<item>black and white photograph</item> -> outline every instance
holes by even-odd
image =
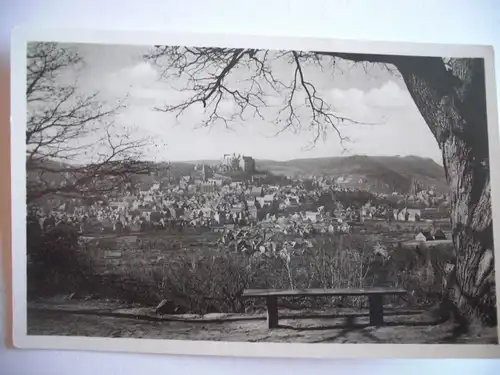
[[[27,336],[50,337],[135,339],[138,348],[143,340],[205,342],[308,344],[437,344],[498,346],[497,307],[493,218],[500,202],[491,192],[498,141],[492,137],[487,92],[487,59],[466,53],[441,56],[318,49],[304,42],[302,49],[241,47],[219,45],[91,43],[31,39],[24,47],[24,124],[16,123],[25,138],[25,193],[25,249],[13,249],[23,253],[24,297]]]

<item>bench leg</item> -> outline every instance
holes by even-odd
[[[369,295],[369,311],[370,325],[379,326],[384,325],[383,310],[383,295]]]
[[[275,296],[268,296],[266,297],[267,307],[267,318],[268,328],[270,329],[277,328],[278,326],[278,316],[277,297]]]

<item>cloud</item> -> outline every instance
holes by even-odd
[[[296,111],[302,123],[301,133],[285,132],[276,137],[271,137],[283,124],[274,125],[286,100],[282,92],[269,94],[265,99],[269,106],[261,111],[265,120],[261,119],[250,110],[246,113],[243,123],[230,124],[231,131],[227,130],[221,121],[211,128],[198,128],[210,113],[210,107],[206,108],[200,103],[190,107],[178,118],[175,113],[154,112],[154,107],[179,104],[195,93],[188,91],[179,92],[173,89],[170,84],[178,83],[180,88],[180,82],[160,82],[157,69],[146,61],[117,68],[112,73],[104,72],[99,76],[93,77],[93,82],[105,91],[110,98],[122,97],[128,94],[127,107],[120,115],[116,122],[128,127],[136,126],[141,129],[139,136],[152,136],[156,142],[168,145],[157,149],[152,156],[167,160],[187,160],[206,158],[217,158],[224,153],[239,152],[262,158],[282,160],[304,157],[319,157],[340,155],[341,149],[336,133],[332,130],[325,141],[321,140],[313,149],[304,152],[314,134],[308,132],[311,112],[304,104],[304,91],[296,96]],[[318,88],[318,93],[331,105],[333,113],[375,126],[344,123],[341,129],[342,135],[352,138],[353,144],[347,144],[351,153],[376,155],[387,154],[416,154],[439,158],[439,150],[436,143],[402,82],[392,80],[361,87],[338,86],[332,90],[333,83],[329,82]],[[240,110],[231,99],[224,97],[219,106],[219,114],[228,117]]]
[[[438,161],[440,160],[440,152],[436,142],[407,90],[401,83],[390,80],[374,88],[365,91],[353,88],[346,89],[332,88],[328,93],[328,98],[336,114],[367,124],[376,124],[370,125],[347,124],[342,130],[342,135],[350,138],[353,142],[347,145],[353,153],[357,153],[373,155],[395,154],[404,155],[424,155]]]
[[[366,95],[364,91],[354,88],[345,90],[337,89],[333,89],[330,91],[328,101],[331,105],[334,111],[339,115],[350,118],[354,120],[362,122],[364,121],[373,123],[375,114],[373,112],[366,103]]]
[[[400,117],[395,113],[404,112],[409,110],[413,111],[415,107],[413,100],[408,92],[404,87],[400,87],[396,82],[390,80],[377,87],[365,91],[355,88],[343,89],[335,88],[326,93],[325,96],[336,113],[340,115],[360,122],[371,123],[385,123],[389,119],[393,117]]]
[[[158,77],[158,73],[156,69],[148,62],[140,62],[133,67],[129,69],[129,74],[134,78],[144,79],[145,78],[156,78]]]
[[[345,90],[337,89],[332,89],[331,92],[332,99],[336,102],[341,102],[345,106],[350,106],[354,105],[359,104],[364,101],[364,97],[365,95],[363,91],[355,88]]]
[[[412,103],[412,99],[407,90],[401,88],[393,81],[388,81],[379,88],[375,88],[366,93],[364,99],[366,106],[377,108],[392,109],[404,108]]]
[[[128,105],[133,106],[147,107],[151,109],[164,106],[166,104],[173,104],[178,102],[179,93],[169,87],[166,83],[159,80],[159,72],[148,62],[141,62],[134,65],[125,67],[106,75],[104,81],[105,90],[112,98],[121,98],[128,97],[127,101]]]
[[[334,107],[350,109],[355,108],[365,107],[377,109],[395,109],[408,107],[412,102],[412,98],[406,90],[402,89],[393,81],[388,81],[381,86],[382,87],[372,89],[367,92],[353,88],[345,90],[337,89],[332,89],[330,92],[330,97]]]
[[[159,83],[158,81],[159,75],[155,68],[148,62],[141,62],[132,66],[128,66],[108,74],[105,77],[105,86],[111,93],[118,94],[128,93],[132,88],[136,88],[147,91],[155,87]]]
[[[133,66],[126,67],[119,70],[108,75],[108,79],[110,84],[121,84],[126,83],[130,85],[136,85],[146,87],[150,85],[158,79],[159,77],[158,71],[148,62],[140,62]]]

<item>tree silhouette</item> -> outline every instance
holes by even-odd
[[[26,164],[28,178],[27,195],[28,203],[48,195],[69,196],[88,196],[112,191],[129,181],[130,176],[140,173],[149,173],[150,169],[148,165],[138,160],[144,146],[150,144],[148,139],[133,139],[130,132],[115,125],[112,120],[114,115],[124,107],[123,102],[111,107],[98,100],[98,93],[87,95],[79,92],[79,86],[74,78],[84,63],[76,52],[54,43],[28,43],[27,58],[27,84],[26,89],[27,105]],[[87,156],[87,162],[82,162],[83,156]]]
[[[402,77],[412,98],[441,150],[446,178],[451,192],[451,217],[453,232],[452,237],[456,254],[455,276],[448,284],[448,297],[459,313],[469,321],[479,320],[484,323],[496,323],[496,305],[493,252],[492,212],[491,206],[484,60],[479,58],[448,58],[310,51],[278,51],[238,48],[216,48],[156,46],[144,57],[160,67],[163,79],[179,79],[183,85],[177,89],[183,93],[181,103],[167,105],[157,110],[176,113],[178,117],[190,107],[198,105],[205,107],[206,116],[203,125],[209,126],[219,122],[229,126],[232,121],[255,117],[266,118],[263,113],[273,97],[284,97],[279,113],[274,122],[281,126],[281,130],[307,128],[314,133],[313,143],[333,129],[342,143],[345,139],[340,130],[342,124],[355,124],[360,122],[336,114],[332,103],[326,99],[307,76],[304,66],[334,70],[341,59],[360,65],[367,70],[371,64],[378,64],[389,71]],[[288,77],[283,77],[273,67],[274,61],[286,61],[292,69]],[[227,115],[222,104],[230,100],[238,110]],[[310,114],[309,121],[305,124],[297,112],[307,109]]]

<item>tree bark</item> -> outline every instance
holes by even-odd
[[[442,152],[443,162],[447,181],[450,187],[452,238],[456,255],[456,263],[452,278],[447,285],[448,297],[459,314],[468,322],[479,321],[483,324],[496,324],[496,306],[494,256],[489,164],[489,156],[484,63],[484,59],[454,59],[447,68],[441,58],[412,58],[398,58],[397,66],[417,107],[437,141]]]

